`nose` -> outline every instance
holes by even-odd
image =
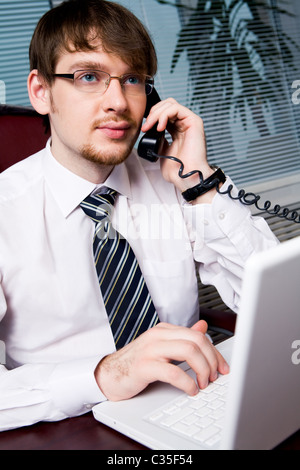
[[[103,100],[102,101],[102,105],[105,111],[112,111],[118,114],[122,114],[126,111],[128,106],[128,102],[118,77],[111,77],[109,84],[105,92],[102,96]]]

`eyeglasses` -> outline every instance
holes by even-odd
[[[63,78],[73,80],[74,85],[80,92],[95,93],[99,93],[104,94],[109,86],[111,79],[118,79],[124,92],[129,95],[148,95],[152,92],[154,85],[154,79],[150,76],[141,74],[129,73],[118,77],[116,76],[112,76],[108,73],[97,70],[79,70],[71,74],[53,74],[54,77]]]

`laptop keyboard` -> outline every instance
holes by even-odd
[[[225,376],[219,375],[218,379],[212,383],[205,389],[200,391],[196,396],[192,397],[184,394],[156,410],[145,418],[152,423],[188,438],[202,445],[211,446],[217,445],[221,438],[221,433],[224,421],[225,405],[230,374]]]

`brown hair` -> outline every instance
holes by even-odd
[[[140,71],[152,76],[156,74],[157,64],[157,59],[154,47],[150,37],[142,23],[128,10],[119,4],[104,0],[68,0],[47,12],[40,20],[33,35],[29,50],[30,64],[30,69],[37,69],[48,84],[52,83],[55,70],[60,54],[65,52],[93,50],[99,45],[99,41],[106,52],[114,53],[127,63],[135,71]]]

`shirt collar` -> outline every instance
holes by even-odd
[[[60,208],[65,218],[69,216],[89,194],[101,192],[103,187],[108,187],[115,190],[126,197],[131,199],[131,189],[128,172],[126,164],[122,164],[115,167],[107,179],[104,184],[95,184],[75,174],[63,166],[53,157],[50,146],[51,144],[51,139],[47,141],[44,163],[44,172],[46,181],[56,202]]]

